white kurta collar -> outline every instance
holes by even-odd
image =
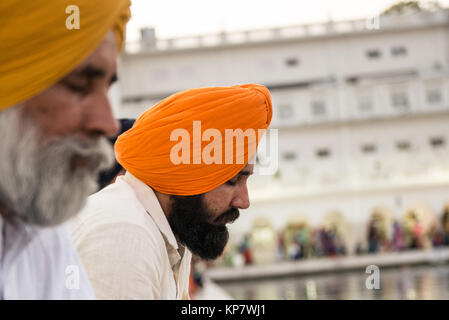
[[[166,243],[170,261],[172,267],[178,263],[182,259],[178,251],[179,245],[165,215],[153,190],[147,185],[127,171],[124,176],[118,179],[124,179],[133,189],[136,193],[138,199],[150,216],[152,217],[160,231],[164,236]]]

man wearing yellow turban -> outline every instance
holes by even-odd
[[[120,50],[123,45],[125,24],[129,18],[129,0],[29,0],[25,1],[1,0],[0,5],[0,177],[0,299],[82,299],[95,298],[94,293],[67,231],[61,224],[77,213],[83,206],[88,195],[95,191],[98,172],[112,165],[113,153],[105,137],[114,135],[118,129],[107,95],[108,88],[115,79],[117,59]]]
[[[172,95],[146,111],[136,121],[131,129],[119,136],[115,145],[116,158],[126,171],[125,175],[118,178],[115,182],[89,198],[88,203],[80,215],[73,219],[70,224],[73,241],[81,257],[98,298],[103,299],[188,299],[189,272],[192,253],[204,259],[216,259],[223,251],[229,236],[226,226],[238,218],[240,210],[250,207],[246,181],[253,172],[254,164],[249,160],[254,158],[258,143],[271,122],[272,114],[271,98],[268,89],[261,85],[249,84],[239,86],[192,89]]]

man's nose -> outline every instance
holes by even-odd
[[[113,137],[118,134],[119,128],[119,123],[114,117],[111,105],[106,91],[102,91],[97,93],[92,96],[86,106],[85,117],[85,125],[84,127],[87,135],[91,137],[102,136]]]
[[[250,204],[249,196],[248,191],[246,184],[245,185],[238,189],[238,190],[232,202],[232,206],[241,209],[245,209],[249,208]]]

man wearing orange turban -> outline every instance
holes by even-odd
[[[81,257],[98,298],[103,299],[188,299],[189,272],[192,253],[204,259],[216,259],[223,251],[229,236],[226,226],[238,218],[240,209],[249,208],[247,180],[254,167],[250,160],[254,157],[258,143],[271,122],[272,114],[271,98],[268,89],[261,85],[249,84],[239,86],[192,89],[172,95],[146,111],[136,121],[131,129],[119,136],[115,145],[116,158],[126,171],[116,182],[90,197],[87,205],[80,215],[71,221],[72,238]]]
[[[123,44],[125,24],[129,18],[129,0],[31,0],[27,1],[1,0],[0,5],[0,177],[0,299],[78,299],[95,298],[94,293],[67,231],[61,224],[77,213],[85,203],[87,196],[96,190],[98,172],[112,164],[113,154],[106,137],[115,135],[119,127],[113,116],[107,93],[110,84],[115,80],[117,58]]]

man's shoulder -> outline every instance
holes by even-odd
[[[113,232],[118,229],[129,231],[133,230],[141,235],[146,233],[150,237],[158,242],[163,238],[158,236],[160,232],[155,223],[138,199],[134,190],[123,180],[119,179],[118,181],[102,190],[90,196],[85,207],[78,215],[69,221],[68,226],[72,237],[72,241],[76,243],[80,241],[85,236],[100,230],[105,237],[107,232]]]
[[[86,205],[75,219],[86,222],[90,224],[119,223],[125,222],[141,224],[147,215],[145,209],[139,201],[133,189],[123,180],[119,180],[115,183],[110,185],[96,193],[89,196]]]
[[[86,208],[95,208],[98,210],[106,208],[111,209],[117,208],[128,207],[131,205],[143,208],[137,198],[136,194],[132,188],[125,180],[121,179],[117,179],[115,183],[111,184],[99,191],[95,193],[88,197],[87,205]]]

